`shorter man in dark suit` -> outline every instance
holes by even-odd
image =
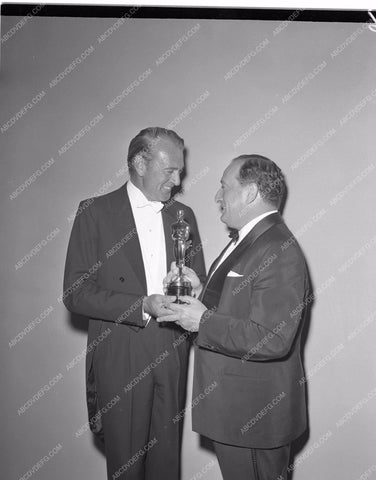
[[[298,381],[304,376],[300,352],[300,341],[309,286],[308,272],[302,252],[278,211],[285,193],[285,182],[281,171],[273,161],[259,155],[242,155],[231,162],[224,172],[216,198],[221,210],[221,220],[237,234],[212,265],[199,300],[188,296],[182,298],[188,305],[168,305],[176,313],[162,316],[159,321],[174,321],[187,330],[198,333],[196,340],[193,397],[201,399],[192,410],[193,430],[212,439],[224,480],[286,480],[291,442],[305,431],[307,420],[305,392]],[[198,288],[201,283],[193,271],[185,268],[194,288]]]

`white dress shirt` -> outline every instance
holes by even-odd
[[[224,261],[235,249],[245,237],[261,220],[267,216],[278,212],[278,210],[273,210],[264,213],[256,217],[245,225],[239,230],[239,238],[230,243],[228,247],[223,254],[221,258],[215,268],[211,274],[210,278],[218,268]]]
[[[164,294],[163,289],[163,280],[167,273],[166,268],[166,257],[165,238],[161,211],[163,207],[163,203],[155,201],[149,201],[139,188],[138,188],[129,180],[127,184],[127,190],[138,234],[144,266],[147,286],[147,295],[156,294]],[[150,316],[144,316],[144,319],[150,319]]]

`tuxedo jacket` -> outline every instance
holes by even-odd
[[[306,428],[307,418],[303,368],[301,360],[300,344],[302,327],[306,313],[305,307],[310,288],[306,264],[300,248],[279,214],[275,213],[262,219],[209,278],[221,256],[214,263],[201,296],[202,301],[211,311],[207,311],[201,322],[196,340],[193,396],[195,405],[192,410],[193,430],[219,442],[237,446],[255,448],[275,448],[289,443],[303,433]]]
[[[74,222],[69,243],[65,269],[63,303],[72,312],[89,317],[88,344],[86,362],[86,380],[90,426],[94,433],[102,435],[102,427],[98,413],[98,391],[92,366],[93,358],[96,347],[106,335],[106,331],[111,333],[111,342],[107,342],[110,348],[112,341],[125,345],[129,327],[137,331],[146,325],[142,315],[142,298],[147,295],[147,286],[140,244],[125,183],[120,189],[108,194],[81,202]],[[191,208],[171,199],[162,210],[162,216],[165,238],[167,272],[173,260],[173,243],[171,235],[171,226],[177,219],[177,210],[184,209],[184,217],[191,227],[192,248],[187,254],[191,267],[204,279],[205,271],[201,242],[195,217]],[[114,375],[121,365],[113,365]]]

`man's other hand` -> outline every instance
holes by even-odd
[[[144,312],[154,317],[158,317],[169,314],[174,313],[167,307],[176,300],[176,296],[168,296],[157,294],[153,294],[149,296],[143,298],[143,308]]]
[[[201,293],[202,287],[201,281],[194,270],[188,267],[184,266],[182,270],[183,275],[189,280],[192,286],[192,292],[196,298]],[[178,275],[179,271],[175,261],[171,263],[170,270],[166,276],[163,281],[164,290],[166,291],[168,285],[175,276]]]
[[[175,322],[186,330],[193,332],[197,332],[199,328],[201,318],[203,314],[207,309],[199,300],[189,296],[180,296],[180,300],[184,302],[183,304],[170,304],[164,315],[159,315],[157,319],[158,322]]]

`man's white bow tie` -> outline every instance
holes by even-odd
[[[154,201],[147,201],[147,202],[137,205],[138,208],[150,207],[156,212],[154,213],[159,213],[162,209],[164,205],[162,202]]]

